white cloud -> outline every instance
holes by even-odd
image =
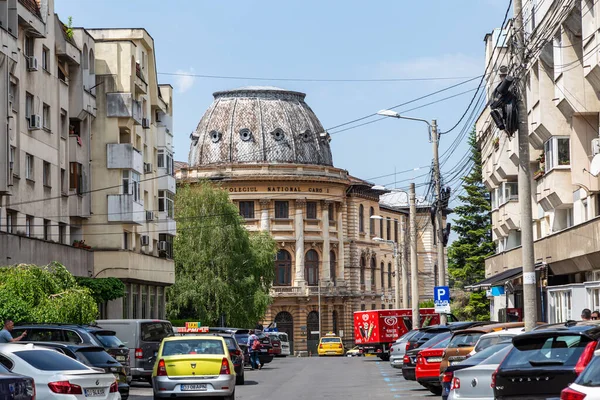
[[[177,70],[175,78],[175,85],[179,93],[183,93],[191,89],[195,81],[195,76],[191,76],[195,73],[193,68],[189,68],[189,71],[181,70]]]
[[[476,76],[482,73],[485,67],[483,57],[473,57],[459,53],[455,54],[444,54],[434,57],[425,57],[417,58],[395,63],[381,63],[379,66],[380,74],[387,78],[409,78],[432,77],[453,77],[462,76],[467,77]]]

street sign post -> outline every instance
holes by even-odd
[[[434,289],[434,298],[435,312],[440,313],[450,313],[450,291],[448,286],[435,286]]]

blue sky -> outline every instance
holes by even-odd
[[[212,101],[212,92],[247,85],[273,85],[307,93],[306,100],[327,129],[460,82],[465,79],[409,82],[287,82],[179,77],[159,74],[183,72],[210,75],[278,78],[327,79],[365,79],[443,77],[473,77],[484,73],[484,35],[502,23],[507,0],[409,1],[307,1],[297,2],[280,1],[84,0],[56,0],[55,10],[64,21],[72,15],[73,25],[91,28],[142,27],[147,29],[155,41],[160,83],[172,83],[175,88],[174,107],[175,159],[187,161],[189,136]],[[363,179],[367,179],[430,164],[432,154],[425,124],[403,120],[389,119],[331,135],[334,164]],[[448,129],[458,120],[472,97],[471,92],[446,101],[409,112],[405,115],[428,119],[437,118],[441,131]],[[405,189],[414,175],[418,184],[426,178],[415,177],[428,171],[423,170],[370,180],[376,183]],[[478,80],[399,109],[400,111],[477,87]],[[459,161],[468,149],[463,139],[441,170],[447,174]],[[444,152],[459,133],[459,129],[441,137],[440,152]]]

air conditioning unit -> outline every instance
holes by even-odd
[[[28,56],[27,59],[27,67],[28,71],[38,71],[38,61],[36,57],[34,56]]]
[[[144,163],[144,173],[152,173],[153,169],[152,163]]]
[[[166,251],[167,249],[167,242],[165,241],[159,241],[158,244],[158,250],[161,251]]]
[[[149,129],[150,127],[150,120],[147,118],[142,118],[142,125],[143,129]]]
[[[41,129],[41,116],[39,115],[33,114],[30,116],[29,123],[29,127],[27,127],[31,130],[37,129]]]
[[[148,246],[150,243],[150,239],[148,235],[142,235],[141,238],[141,246]]]
[[[596,138],[591,140],[591,148],[592,156],[594,156],[600,153],[600,138]]]
[[[154,219],[154,212],[152,211],[146,211],[146,221],[153,221]]]

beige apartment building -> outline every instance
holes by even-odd
[[[270,231],[279,247],[275,263],[275,280],[271,291],[273,301],[262,322],[266,326],[275,322],[280,330],[288,333],[295,351],[308,350],[315,351],[319,338],[319,313],[323,332],[336,332],[349,344],[353,343],[353,311],[394,308],[394,272],[393,245],[374,241],[377,236],[390,241],[400,248],[400,257],[408,257],[407,247],[408,207],[405,194],[374,190],[372,183],[351,176],[348,171],[334,167],[329,137],[314,113],[304,100],[306,94],[272,87],[247,87],[214,93],[215,100],[201,119],[196,131],[192,134],[188,165],[181,163],[177,175],[178,181],[193,183],[201,179],[216,179],[237,205],[249,231]],[[419,204],[419,278],[420,300],[431,299],[433,294],[435,252],[428,204]]]
[[[7,96],[0,96],[0,117],[5,133],[0,140],[0,265],[23,263],[45,264],[58,260],[77,276],[96,277],[118,277],[126,283],[127,291],[125,298],[101,306],[101,317],[163,317],[165,308],[164,287],[173,283],[172,239],[176,232],[173,211],[175,180],[173,172],[172,87],[157,82],[153,39],[143,29],[103,30],[67,29],[54,12],[54,0],[2,0],[0,4],[0,89]]]
[[[596,2],[565,0],[536,4],[531,1],[525,2],[526,27],[530,43],[543,43],[528,63],[526,72],[527,100],[532,177],[535,256],[537,274],[539,319],[550,322],[578,319],[582,308],[600,309],[600,241],[597,234],[600,226],[600,179],[591,173],[591,162],[600,151],[599,122],[600,61],[597,51],[600,7]],[[490,289],[492,298],[492,318],[499,318],[505,308],[523,308],[520,233],[521,227],[519,197],[517,186],[518,146],[516,135],[512,139],[496,128],[486,109],[478,119],[476,128],[483,155],[483,179],[491,194],[493,236],[498,253],[486,260],[486,279],[474,287]],[[501,60],[495,67],[510,65],[509,38],[495,47],[498,35],[507,35],[498,29],[486,37],[486,62]],[[488,83],[488,99],[500,78],[493,73],[494,81]]]

